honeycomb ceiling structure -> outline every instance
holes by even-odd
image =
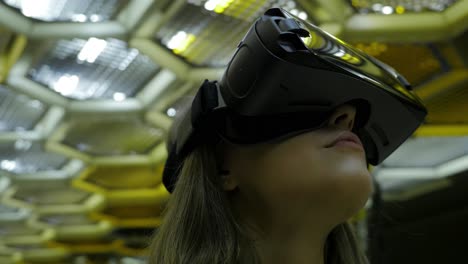
[[[219,79],[236,46],[254,20],[270,7],[281,7],[320,26],[327,31],[393,66],[407,78],[429,109],[427,120],[404,145],[373,171],[375,178],[382,184],[385,200],[407,200],[440,188],[451,188],[450,176],[468,170],[468,32],[468,1],[462,0],[170,0],[0,0],[0,263],[144,263],[148,238],[161,222],[161,214],[169,196],[161,182],[162,169],[167,154],[164,143],[173,119],[204,79]]]

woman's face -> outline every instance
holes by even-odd
[[[266,217],[272,217],[277,211],[281,214],[290,214],[303,213],[308,210],[327,214],[338,221],[344,221],[356,213],[366,202],[372,191],[372,180],[366,164],[365,152],[361,145],[344,140],[339,141],[333,144],[338,138],[351,138],[355,135],[351,131],[353,127],[356,111],[352,105],[343,105],[335,110],[328,120],[328,126],[290,138],[278,143],[269,143],[246,146],[227,145],[222,169],[230,172],[225,176],[224,187],[227,191],[237,189],[238,201],[251,209],[253,213],[262,214]]]

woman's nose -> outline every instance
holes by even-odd
[[[329,121],[328,122],[328,126],[333,126],[341,128],[347,130],[351,131],[353,128],[356,115],[356,109],[354,106],[347,104],[340,106],[336,108],[330,117]]]

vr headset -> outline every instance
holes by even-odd
[[[163,183],[169,192],[173,191],[183,159],[201,142],[223,139],[236,144],[252,144],[284,139],[292,136],[323,127],[335,108],[344,104],[353,104],[357,111],[353,132],[359,136],[365,148],[367,162],[373,165],[379,164],[407,139],[423,123],[427,110],[404,77],[382,62],[354,48],[317,27],[279,8],[271,8],[255,22],[238,46],[221,80],[212,82],[206,80],[198,91],[187,114],[183,117],[176,135],[169,145],[169,153],[163,175]]]

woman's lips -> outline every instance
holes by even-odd
[[[334,139],[331,143],[326,146],[327,148],[334,147],[351,147],[356,148],[361,150],[365,150],[359,138],[353,133],[349,131],[345,131],[341,133],[340,132],[339,136]]]

